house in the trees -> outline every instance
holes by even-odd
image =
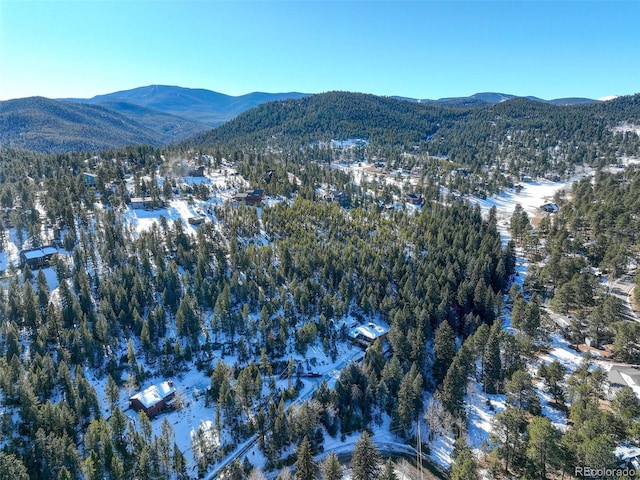
[[[205,217],[203,216],[194,216],[196,217],[192,217],[188,218],[188,222],[189,224],[194,226],[198,226],[204,223],[205,221]]]
[[[357,326],[350,331],[349,334],[350,338],[356,343],[366,346],[371,345],[374,341],[387,335],[389,329],[387,326],[371,322]]]
[[[145,209],[147,210],[155,208],[162,205],[162,202],[159,200],[155,200],[149,196],[143,197],[131,197],[130,202],[130,207],[133,209]]]
[[[53,255],[57,253],[57,248],[53,246],[43,246],[43,247],[24,250],[20,251],[19,256],[21,266],[27,265],[31,268],[40,268],[48,266]]]
[[[197,177],[204,177],[205,175],[205,166],[203,165],[199,165],[190,169],[188,173],[188,176]]]
[[[613,398],[618,390],[623,387],[627,386],[631,388],[640,400],[640,367],[638,366],[612,365],[608,372],[609,392],[610,398]]]
[[[347,192],[341,191],[332,191],[324,197],[326,201],[339,203],[342,207],[347,208],[350,204],[350,198]]]
[[[92,187],[95,186],[97,175],[88,172],[84,172],[83,174],[85,185]]]
[[[143,411],[150,418],[156,415],[164,409],[168,407],[172,404],[175,397],[176,391],[173,381],[169,380],[161,383],[157,385],[153,385],[142,391],[130,397],[129,402],[130,408],[136,411]]]
[[[566,319],[562,317],[557,317],[553,320],[558,328],[563,335],[563,336],[567,336],[570,332],[571,326],[570,322]]]
[[[614,451],[615,456],[622,462],[623,466],[630,465],[637,470],[640,470],[640,447],[635,446],[630,444],[618,444]]]
[[[406,196],[406,201],[411,204],[419,206],[424,204],[425,201],[423,196],[424,195],[415,193],[411,193]]]
[[[263,196],[263,190],[259,189],[252,189],[237,193],[233,198],[233,200],[239,202],[243,202],[251,204],[258,205],[261,203]]]
[[[558,205],[554,203],[548,203],[541,206],[540,205],[540,210],[547,213],[556,213],[560,210],[559,209]]]

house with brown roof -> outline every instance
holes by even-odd
[[[243,192],[237,193],[233,198],[234,201],[243,202],[252,204],[257,205],[261,203],[263,196],[263,190],[259,189],[251,189]]]

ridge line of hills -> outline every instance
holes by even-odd
[[[54,100],[41,97],[31,97],[0,102],[0,148],[12,148],[44,153],[62,153],[70,151],[94,151],[140,144],[148,144],[156,147],[185,142],[191,145],[201,142],[208,143],[213,139],[228,139],[231,134],[243,134],[246,141],[253,141],[258,136],[268,133],[278,136],[284,126],[287,134],[307,138],[327,134],[363,136],[390,128],[404,132],[399,138],[389,138],[391,144],[419,142],[421,134],[432,135],[444,123],[450,125],[472,114],[478,115],[495,106],[520,102],[517,107],[536,110],[563,107],[571,108],[602,105],[609,102],[580,98],[548,100],[497,93],[480,93],[467,97],[427,100],[343,92],[330,92],[313,95],[295,92],[273,94],[257,92],[235,97],[207,90],[156,85],[152,85],[83,99],[76,98]],[[327,118],[319,119],[317,113],[303,108],[308,104],[319,105]],[[282,110],[282,105],[299,105],[295,119]],[[211,129],[223,125],[221,132]],[[247,135],[251,129],[255,135]]]

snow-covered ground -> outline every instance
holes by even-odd
[[[467,197],[472,204],[479,204],[485,216],[494,205],[497,211],[497,217],[499,221],[505,221],[509,220],[515,209],[516,205],[520,204],[531,218],[540,213],[540,206],[546,203],[553,201],[554,195],[561,190],[569,191],[573,183],[585,177],[593,175],[594,170],[586,168],[567,181],[559,182],[553,182],[545,179],[520,183],[521,189],[518,191],[514,188],[507,190],[498,196],[482,199],[475,197]]]
[[[382,168],[376,167],[376,163],[366,162],[356,162],[348,163],[340,162],[331,164],[332,168],[338,169],[349,173],[353,178],[354,183],[360,186],[364,182],[380,181],[388,185],[392,184],[401,187],[405,184],[417,185],[420,180],[418,176],[413,175],[409,172],[401,170],[395,170],[389,173]]]
[[[179,199],[169,201],[171,202],[165,207],[153,210],[137,209],[128,208],[124,215],[126,220],[132,225],[135,231],[139,233],[149,230],[153,224],[159,224],[161,216],[167,219],[170,223],[177,219],[182,219],[186,231],[195,235],[195,228],[188,223],[188,219],[199,216],[194,206],[189,206],[185,200]]]

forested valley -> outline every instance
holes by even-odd
[[[436,478],[477,479],[482,471],[491,478],[551,478],[574,476],[578,465],[618,467],[615,446],[640,439],[640,400],[630,387],[608,398],[606,371],[588,356],[570,371],[561,362],[540,360],[555,345],[550,332],[558,329],[548,312],[572,316],[567,336],[577,346],[587,335],[609,348],[615,361],[639,363],[638,323],[621,318],[620,300],[608,293],[597,272],[614,279],[628,273],[637,260],[640,169],[619,167],[630,157],[639,156],[640,138],[634,131],[614,131],[625,108],[631,121],[637,113],[638,96],[622,98],[617,104],[559,108],[518,99],[478,111],[451,109],[431,121],[439,128],[426,132],[423,118],[416,121],[415,132],[432,137],[417,145],[413,133],[394,134],[394,121],[405,126],[413,118],[397,100],[385,99],[392,111],[367,132],[315,110],[319,122],[340,126],[340,137],[368,140],[338,149],[303,121],[296,142],[266,143],[241,131],[260,131],[251,121],[290,126],[291,118],[277,117],[280,109],[314,108],[309,98],[261,106],[192,143],[158,149],[144,146],[102,152],[47,155],[0,149],[0,243],[4,269],[0,289],[0,479],[123,479],[208,478],[215,473],[225,478],[342,479],[346,472],[331,446],[351,441],[350,476],[355,479],[394,479],[398,474],[375,445],[377,432],[386,431],[396,442],[428,453],[446,438],[451,439],[449,468],[432,467]],[[596,173],[555,196],[560,212],[533,220],[518,206],[509,222],[510,237],[504,237],[496,207],[484,211],[473,201],[513,189],[526,177],[563,179],[592,167]],[[191,378],[195,371],[206,383],[178,389],[172,412],[149,416],[129,409],[131,395],[160,380]],[[483,394],[492,417],[491,434],[480,446],[472,445],[473,424],[469,398]],[[18,253],[49,246],[57,249],[46,265],[30,266]],[[190,438],[181,438],[180,411],[195,406],[206,416],[189,424]],[[352,335],[356,326],[377,325],[385,334],[369,340]],[[257,188],[263,197],[258,206],[237,200],[237,192]],[[356,179],[355,169],[370,161],[382,164],[375,174]],[[249,442],[262,463],[234,452]],[[518,281],[518,264],[527,261],[530,268],[523,282]],[[551,420],[550,410],[566,419],[564,429]],[[420,205],[408,205],[407,194],[420,195]],[[338,190],[348,202],[327,201]],[[508,123],[521,114],[526,120],[516,128]],[[601,123],[582,125],[593,112]],[[186,222],[181,207],[201,223]],[[276,120],[258,114],[269,107]],[[192,171],[199,166],[207,173],[197,178]]]

